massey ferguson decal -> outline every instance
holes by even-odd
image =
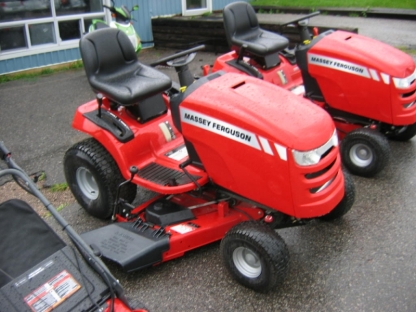
[[[260,146],[255,134],[246,130],[240,128],[231,124],[225,122],[200,113],[195,112],[189,109],[181,108],[181,118],[182,122],[187,123],[206,130],[228,138],[260,150],[261,150]]]
[[[315,54],[308,54],[308,60],[309,64],[331,68],[337,70],[342,71],[356,75],[362,76],[367,78],[371,78],[370,74],[367,68],[350,62]]]
[[[287,161],[287,148],[276,143],[271,142],[267,139],[231,124],[203,114],[184,108],[180,108],[181,119],[183,123],[186,123],[206,130],[228,138],[264,152],[272,156],[278,156],[282,161]]]

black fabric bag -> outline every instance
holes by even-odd
[[[66,246],[63,241],[35,211],[25,202],[17,199],[13,199],[0,204],[0,288],[53,254]]]

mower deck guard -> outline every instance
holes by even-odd
[[[103,257],[120,265],[126,272],[130,272],[147,267],[162,261],[162,254],[169,249],[169,236],[162,230],[154,230],[147,225],[139,222],[127,222],[111,224],[101,228],[82,234],[81,235],[85,241],[91,245],[93,249],[98,249]]]

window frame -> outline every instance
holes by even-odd
[[[185,16],[192,16],[201,15],[205,13],[211,13],[212,11],[212,0],[206,0],[207,4],[207,6],[206,8],[196,9],[187,9],[186,4],[186,0],[181,0],[182,4],[182,15]]]
[[[102,7],[102,12],[84,13],[57,16],[56,13],[54,0],[50,0],[51,4],[51,11],[52,13],[50,17],[46,17],[31,19],[25,19],[17,21],[1,22],[0,20],[0,29],[15,27],[24,27],[24,34],[27,45],[26,47],[7,50],[0,50],[0,60],[4,60],[44,53],[69,49],[78,47],[79,43],[79,39],[75,39],[62,41],[59,35],[59,22],[66,21],[79,20],[81,35],[89,30],[85,28],[85,20],[92,19],[102,19],[108,21],[108,16]],[[54,43],[47,43],[32,46],[29,29],[29,25],[37,24],[41,24],[44,23],[52,23],[54,28]]]

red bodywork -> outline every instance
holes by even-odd
[[[182,133],[194,146],[208,174],[213,182],[233,192],[279,211],[298,218],[308,218],[329,213],[343,197],[343,177],[341,172],[337,146],[317,164],[312,166],[302,167],[293,161],[292,150],[307,151],[323,146],[331,137],[335,128],[329,116],[310,102],[296,96],[285,90],[263,82],[255,78],[234,74],[228,74],[215,79],[187,96],[181,105]],[[244,133],[251,138],[249,142],[227,135],[227,129]],[[210,121],[207,126],[186,121],[186,114]],[[336,177],[328,188],[321,192],[312,194],[310,190],[322,185]],[[328,166],[329,170],[313,179],[307,179],[304,175],[321,171]]]
[[[288,90],[295,91],[297,87],[301,86],[303,83],[300,69],[296,64],[294,65],[289,62],[286,58],[280,56],[281,63],[276,67],[268,69],[264,69],[260,68],[258,64],[253,60],[249,58],[245,58],[244,61],[257,68],[261,72],[264,81],[270,82],[276,85],[281,86]],[[242,73],[241,71],[234,67],[226,63],[228,62],[237,59],[238,55],[235,51],[231,51],[218,57],[215,62],[212,71],[215,72],[221,70],[228,72],[237,73]]]
[[[126,179],[130,178],[130,166],[135,165],[140,169],[153,162],[163,166],[178,169],[179,164],[183,162],[185,158],[178,161],[166,156],[167,153],[179,147],[184,145],[183,139],[180,133],[173,127],[176,138],[169,142],[166,141],[158,125],[168,120],[172,125],[170,110],[164,115],[147,122],[146,124],[141,124],[131,117],[124,108],[116,111],[110,111],[130,127],[134,135],[134,139],[126,143],[121,143],[109,132],[104,130],[86,118],[83,114],[97,109],[97,104],[95,100],[78,107],[73,122],[74,128],[90,135],[100,142],[113,157],[118,165],[121,173]],[[166,194],[173,194],[186,192],[194,189],[195,185],[190,183],[173,187],[171,186],[162,186],[141,178],[137,175],[135,175],[133,182],[155,192]],[[200,176],[198,183],[202,185],[208,182],[208,176],[203,170],[193,167],[189,167],[188,171],[192,174]],[[104,98],[103,105],[103,109],[110,110],[108,101]],[[167,105],[169,101],[165,98]]]
[[[185,252],[214,242],[222,239],[226,233],[235,225],[244,221],[253,220],[261,220],[265,215],[264,210],[250,204],[243,202],[238,202],[231,208],[227,201],[205,205],[207,204],[207,198],[215,199],[215,194],[209,193],[204,193],[204,199],[192,195],[192,194],[185,193],[175,195],[169,200],[185,207],[190,207],[203,204],[204,206],[191,209],[196,220],[187,221],[176,224],[169,225],[164,227],[166,233],[169,233],[170,248],[163,255],[162,262],[164,262],[183,256]],[[150,203],[160,199],[157,196],[135,208],[132,212],[134,214],[138,213],[142,219],[145,219],[145,213],[143,212]],[[128,220],[118,215],[118,221],[125,222]],[[155,224],[154,229],[161,228]]]
[[[307,52],[307,73],[316,80],[326,104],[335,109],[372,120],[396,126],[410,125],[416,122],[416,70],[414,61],[410,56],[401,51],[379,41],[356,34],[342,31],[325,33],[312,41]],[[263,76],[264,80],[283,87],[298,94],[301,89],[295,87],[303,84],[298,65],[292,65],[280,54],[281,64],[269,70],[264,70],[252,60],[247,61],[256,67]],[[227,72],[242,72],[226,63],[237,58],[237,54],[231,51],[217,59],[213,67],[213,71],[223,70]],[[413,82],[406,88],[397,88],[393,78],[407,78],[413,76]],[[286,79],[281,79],[279,72],[283,72]]]
[[[117,298],[115,298],[114,301],[114,311],[117,312],[148,312],[148,310],[144,309],[133,309],[133,310],[127,307],[126,306],[122,301]],[[111,299],[108,299],[106,303],[107,306],[105,310],[102,311],[104,312],[110,312],[111,303]]]
[[[334,124],[328,114],[308,101],[296,96],[285,90],[251,77],[233,74],[226,74],[204,84],[186,96],[180,107],[183,136],[193,144],[204,166],[204,170],[191,165],[187,166],[188,172],[199,177],[198,181],[200,185],[206,184],[208,179],[231,192],[267,207],[297,218],[312,218],[327,214],[340,202],[344,194],[344,181],[341,169],[338,146],[334,145],[327,146],[335,130]],[[74,128],[89,134],[99,141],[114,158],[126,180],[130,177],[129,168],[134,165],[140,169],[152,162],[180,171],[179,166],[187,158],[175,160],[166,155],[171,151],[183,146],[184,141],[180,132],[174,128],[175,139],[167,143],[158,125],[166,121],[173,125],[169,112],[144,124],[140,124],[123,109],[112,112],[129,126],[134,134],[134,139],[126,143],[121,143],[110,134],[86,118],[83,114],[96,109],[98,105],[93,101],[81,106],[77,111],[73,124]],[[180,194],[196,188],[192,183],[176,186],[169,186],[153,183],[136,175],[132,182],[151,190],[163,194]],[[328,151],[317,164],[309,166],[298,166],[293,158],[292,150],[307,151],[322,147],[328,148]],[[104,100],[103,109],[109,110],[108,101]],[[195,117],[194,122],[185,116],[190,114]],[[204,119],[211,122],[204,129]]]

